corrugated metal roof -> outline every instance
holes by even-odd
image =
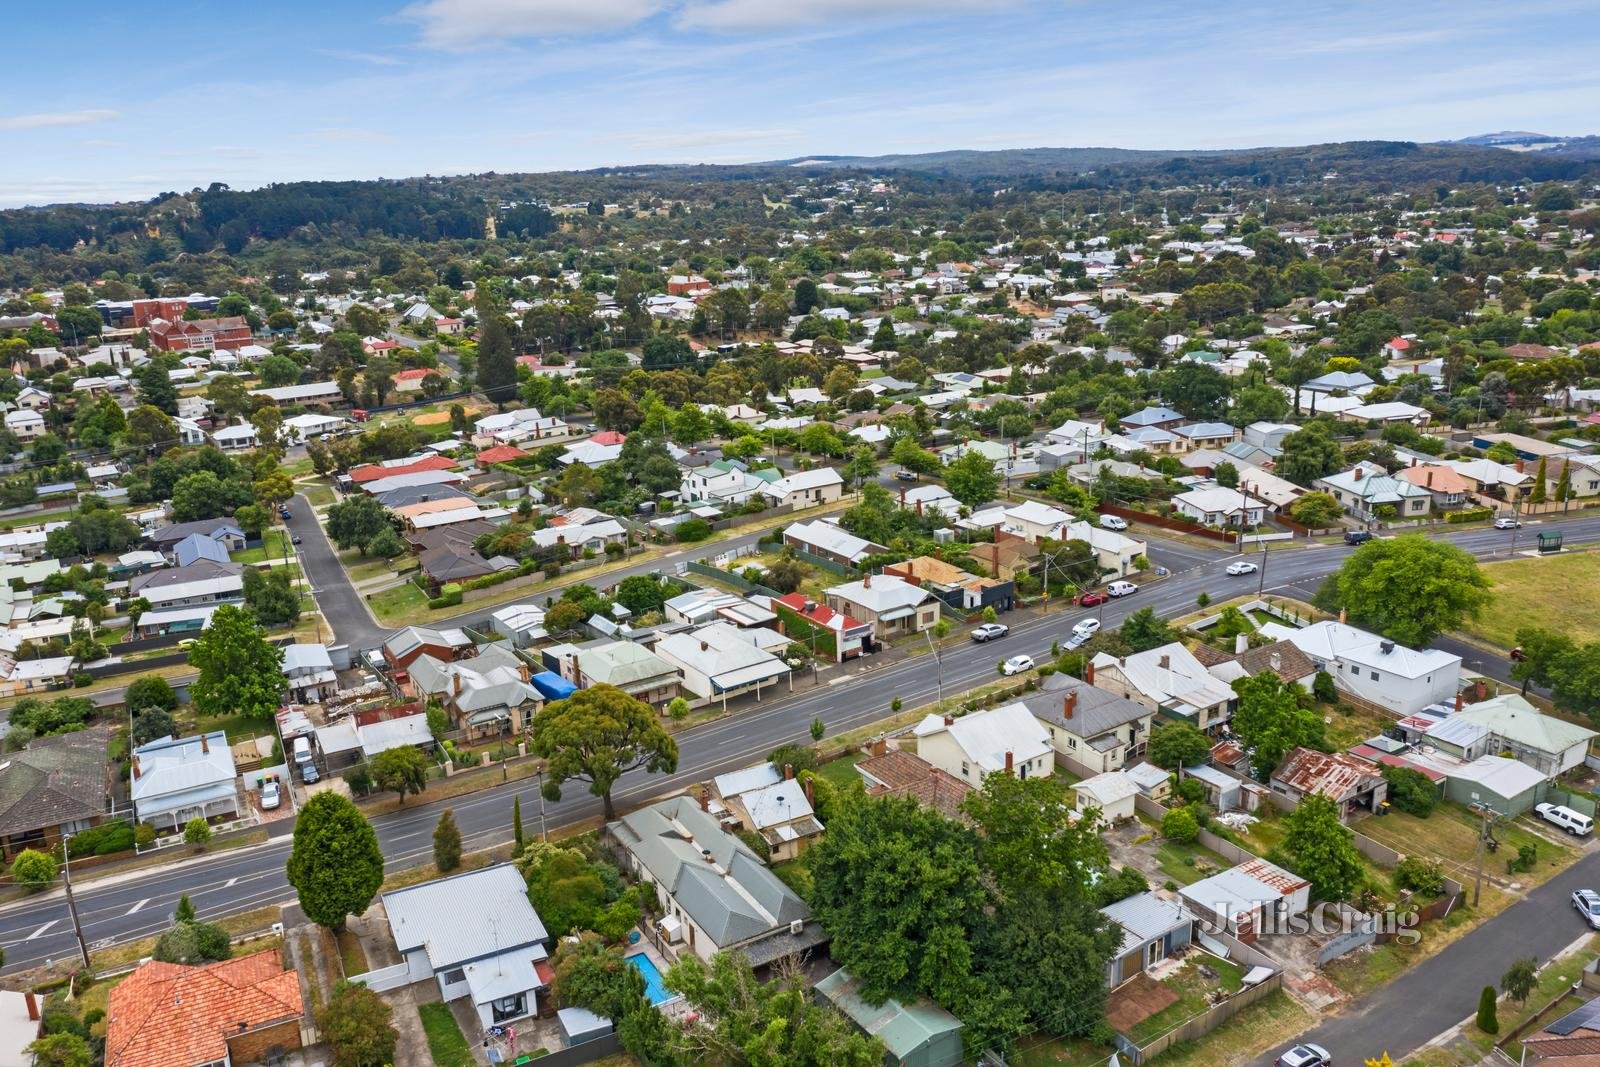
[[[550,936],[527,896],[527,885],[519,872],[511,864],[501,864],[386,893],[382,897],[396,945],[402,953],[423,947],[435,972],[523,947],[543,944]]]

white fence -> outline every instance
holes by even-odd
[[[361,984],[376,992],[384,992],[400,988],[412,983],[407,963],[403,962],[350,977],[349,981],[354,984]]]

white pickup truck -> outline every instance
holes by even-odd
[[[1593,818],[1564,806],[1543,802],[1535,805],[1534,811],[1542,819],[1565,830],[1575,836],[1587,836],[1593,831]]]

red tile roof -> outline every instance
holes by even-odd
[[[500,445],[485,450],[477,454],[476,460],[481,464],[498,463],[506,462],[525,457],[528,453],[509,445]]]
[[[836,612],[820,602],[809,602],[802,594],[792,593],[774,598],[774,603],[781,604],[812,623],[835,632],[845,632],[868,625],[844,614]],[[808,602],[812,606],[807,608]]]
[[[304,1010],[297,973],[284,970],[279,951],[273,950],[198,967],[151,961],[143,965],[111,991],[108,1005],[105,1061],[108,1067],[187,1067],[222,1060],[228,1056],[227,1039],[241,1032],[303,1016]]]
[[[1388,341],[1388,347],[1396,351],[1407,351],[1411,346],[1411,342],[1403,337],[1397,336]]]
[[[420,380],[432,373],[438,373],[432,368],[414,368],[401,371],[393,375],[393,380],[397,382],[401,381]]]
[[[592,435],[589,439],[590,443],[601,445],[620,445],[626,441],[626,435],[616,431],[603,431]]]
[[[454,470],[457,465],[456,461],[444,456],[429,456],[409,464],[390,466],[371,464],[354,468],[348,473],[351,480],[357,484],[407,474],[431,471]]]

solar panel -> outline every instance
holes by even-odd
[[[1569,1035],[1580,1029],[1591,1029],[1600,1030],[1600,999],[1596,999],[1580,1006],[1562,1017],[1547,1025],[1544,1029],[1550,1033],[1563,1036]]]

